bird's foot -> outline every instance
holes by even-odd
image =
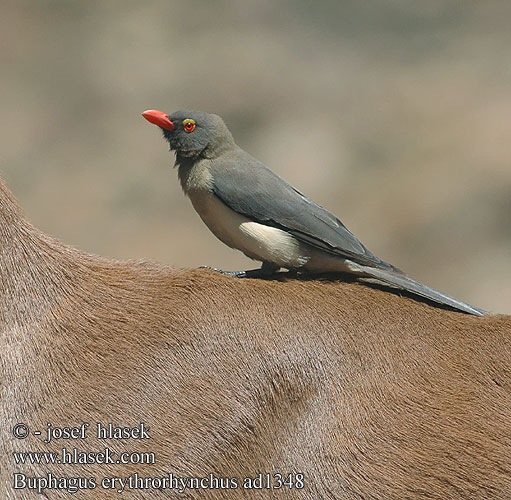
[[[202,268],[212,270],[224,275],[226,275],[238,278],[265,278],[269,277],[275,273],[279,269],[278,266],[268,263],[263,263],[262,268],[243,271],[226,271],[216,268],[209,266],[199,266]]]
[[[261,276],[261,269],[257,269],[242,271],[224,271],[224,270],[209,266],[200,266],[201,269],[206,269],[214,271],[224,275],[240,278],[245,278],[249,277],[254,278]]]
[[[204,266],[200,266],[199,269],[204,269],[211,270],[217,272],[221,274],[230,275],[232,275],[232,272],[225,271],[221,269],[214,267],[206,265],[202,265]]]

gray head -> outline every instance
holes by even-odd
[[[185,110],[178,111],[169,115],[157,110],[148,110],[141,114],[148,120],[161,128],[164,136],[170,145],[170,149],[176,152],[177,157],[191,157],[195,158],[204,157],[212,158],[217,156],[234,145],[233,137],[224,122],[219,116],[199,111]]]

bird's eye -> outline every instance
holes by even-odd
[[[183,126],[185,131],[189,133],[193,131],[195,129],[196,125],[194,120],[192,119],[185,119],[183,122]]]

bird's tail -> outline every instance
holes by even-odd
[[[466,313],[478,316],[482,316],[488,312],[477,308],[438,291],[412,279],[398,271],[388,270],[359,265],[360,269],[360,273],[364,276],[372,277],[391,285],[428,299],[437,303],[447,305],[453,308]]]

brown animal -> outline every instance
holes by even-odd
[[[487,316],[480,318],[440,308],[360,283],[329,280],[238,280],[205,270],[177,270],[146,262],[117,262],[82,253],[39,232],[23,217],[11,193],[0,183],[1,472],[0,499],[38,499],[37,487],[45,498],[71,498],[69,491],[81,487],[80,498],[166,499],[170,498],[380,499],[511,499],[511,316]],[[75,461],[106,459],[85,453],[112,451],[114,461],[127,451],[132,461],[155,463],[79,463],[31,464],[12,453],[54,451],[65,457],[63,447]],[[129,439],[97,439],[97,423],[114,433],[116,427],[134,428]],[[31,433],[24,439],[14,438],[13,428],[23,422]],[[46,444],[48,423],[53,430]]]

